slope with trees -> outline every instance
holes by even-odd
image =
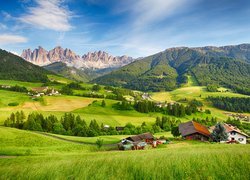
[[[6,51],[0,49],[0,79],[7,80],[14,80],[32,82],[45,82],[49,81],[47,77],[48,74],[52,74],[50,72],[38,66],[32,64],[24,60],[20,57]]]
[[[167,50],[134,62],[108,74],[93,80],[93,82],[107,85],[120,86],[132,89],[147,91],[153,91],[172,90],[187,82],[187,75],[191,75],[197,80],[199,85],[205,85],[216,84],[230,88],[237,92],[245,94],[250,94],[249,86],[250,88],[250,57],[248,51],[250,51],[250,45],[246,45],[247,53],[240,45],[230,48],[222,47],[218,49],[214,49],[209,47],[205,48],[189,48],[185,47],[181,48],[172,48]]]

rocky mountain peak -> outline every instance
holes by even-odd
[[[64,49],[60,46],[56,46],[56,47],[49,51],[45,50],[40,45],[38,48],[33,51],[29,49],[23,50],[21,57],[34,64],[42,66],[50,64],[56,62],[63,62],[70,66],[73,66],[79,68],[103,69],[108,68],[117,68],[128,64],[132,62],[134,58],[123,55],[125,56],[117,56],[115,57],[111,55],[104,51],[99,50],[99,51],[92,52],[88,52],[88,53],[81,56],[78,55],[68,48]]]

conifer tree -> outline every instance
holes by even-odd
[[[228,133],[227,135],[226,130],[223,124],[221,123],[217,123],[211,135],[213,139],[215,142],[226,141],[228,138]]]

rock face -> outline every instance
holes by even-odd
[[[118,68],[128,64],[134,61],[135,60],[131,57],[125,56],[117,56],[115,57],[107,53],[102,51],[90,52],[80,57],[80,56],[75,54],[72,50],[68,49],[63,49],[62,47],[58,46],[53,49],[49,51],[47,51],[41,47],[39,45],[38,49],[34,49],[33,51],[30,49],[23,50],[21,57],[30,62],[37,65],[42,66],[50,64],[56,62],[63,62],[67,64],[69,66],[73,66],[77,68],[92,69]]]
[[[101,51],[97,51],[99,52],[90,52],[82,56],[83,67],[88,68],[99,69],[112,68],[116,68],[121,67],[130,63],[133,62],[133,58],[126,56],[118,56],[114,57],[105,52]]]

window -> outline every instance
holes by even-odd
[[[236,132],[231,132],[231,135],[236,135]]]
[[[242,142],[244,139],[242,138],[238,138],[238,141]]]

